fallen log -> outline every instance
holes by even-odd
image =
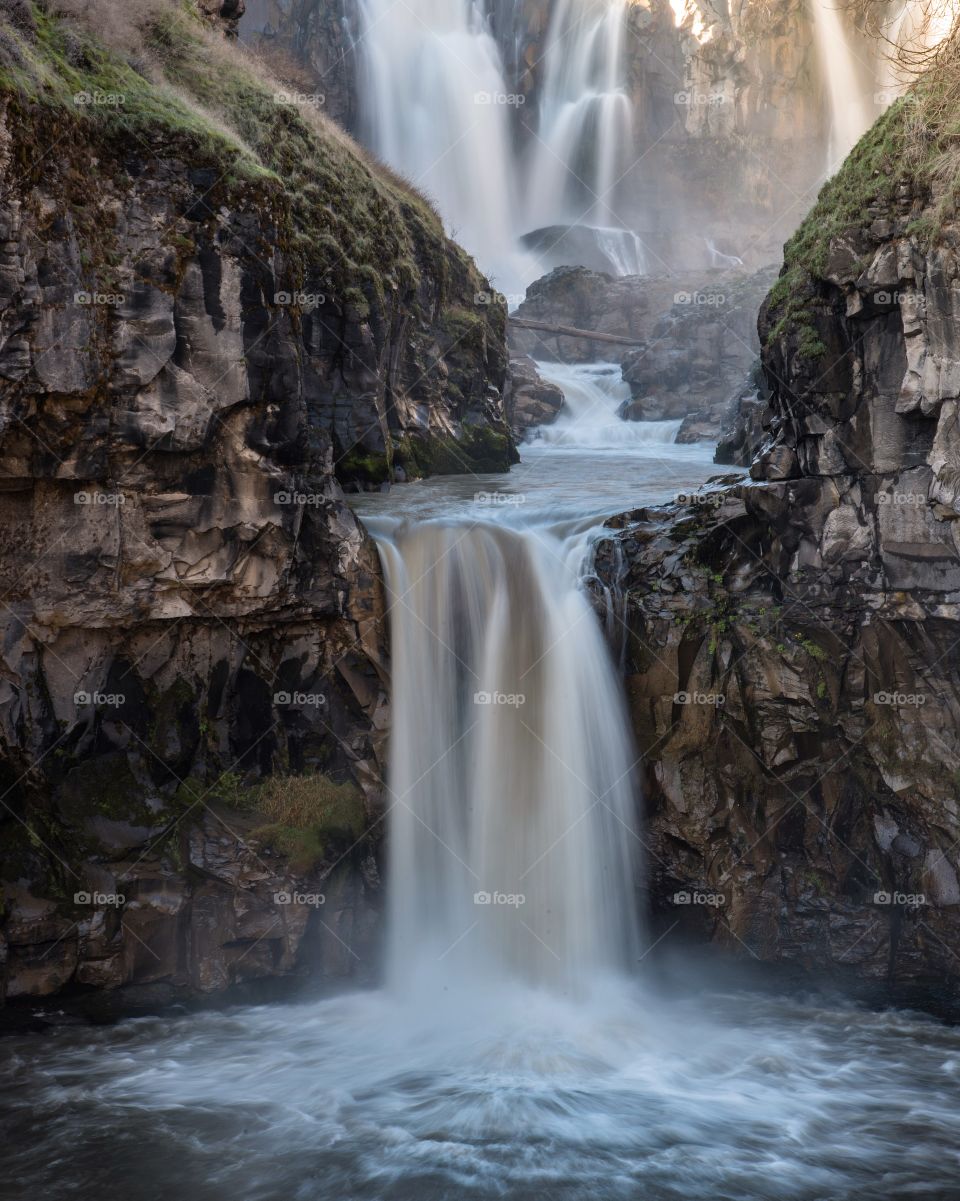
[[[645,340],[597,331],[592,331],[525,318],[511,317],[507,321],[518,328],[547,333],[556,336],[571,337],[635,347],[645,345]]]

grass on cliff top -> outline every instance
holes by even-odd
[[[785,246],[783,271],[768,299],[778,319],[769,336],[776,339],[792,326],[800,329],[800,352],[814,355],[821,349],[806,311],[806,299],[814,280],[824,277],[831,240],[848,230],[869,224],[871,206],[892,202],[901,183],[928,200],[928,211],[909,227],[925,244],[935,240],[945,220],[956,213],[960,195],[960,37],[954,35],[922,77],[878,119],[849,155],[838,172],[824,185],[813,208]]]
[[[211,165],[231,193],[249,184],[283,191],[290,206],[293,244],[287,248],[310,262],[334,265],[333,283],[345,290],[343,298],[363,307],[370,288],[380,291],[417,285],[416,249],[439,265],[449,250],[439,216],[429,202],[408,183],[373,161],[334,123],[322,115],[314,104],[291,95],[252,54],[209,29],[190,2],[155,0],[143,6],[137,27],[142,43],[131,50],[131,19],[120,25],[113,45],[108,20],[109,0],[89,0],[75,20],[58,17],[36,3],[31,6],[35,31],[16,26],[0,14],[0,90],[25,102],[60,111],[84,139],[99,138],[123,150],[178,155],[193,165]],[[78,104],[77,96],[94,98]]]

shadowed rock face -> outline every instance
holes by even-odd
[[[209,157],[206,142],[165,121],[115,137],[111,126],[7,89],[0,116],[0,771],[3,987],[8,997],[135,985],[169,996],[218,991],[232,984],[302,970],[353,975],[370,961],[378,910],[377,844],[382,810],[381,749],[386,707],[384,604],[377,551],[345,503],[337,479],[376,484],[402,462],[407,472],[505,468],[512,452],[501,408],[506,362],[501,309],[473,302],[486,283],[416,198],[402,193],[391,219],[414,249],[398,279],[386,248],[380,252],[387,285],[344,289],[342,243],[300,230],[287,186],[265,172],[234,170]],[[274,824],[256,809],[256,784],[269,775],[317,778],[316,817],[308,830]],[[317,152],[341,155],[337,185],[383,197],[392,188],[343,142],[318,135]],[[35,30],[9,34],[0,14],[0,47],[10,63]],[[324,788],[349,785],[349,812],[327,812]],[[324,893],[325,904],[277,904],[277,894]]]
[[[508,323],[510,346],[515,353],[562,362],[618,361],[633,398],[622,413],[627,420],[685,419],[677,441],[717,440],[734,400],[738,399],[759,353],[755,314],[775,277],[774,269],[747,273],[731,270],[706,270],[665,275],[614,277],[580,267],[560,267],[532,284]],[[525,328],[523,321],[531,321],[544,328]],[[584,332],[577,337],[561,331],[572,329]]]
[[[960,355],[951,281],[957,273],[956,230],[947,225],[931,246],[910,231],[929,210],[926,197],[905,186],[891,202],[876,201],[859,225],[832,239],[825,261],[792,296],[773,296],[760,317],[764,368],[771,398],[764,422],[774,440],[753,465],[754,484],[704,491],[684,506],[626,515],[600,554],[601,576],[621,588],[629,695],[646,770],[652,896],[667,926],[678,919],[738,952],[894,989],[894,993],[957,1013],[960,921],[960,774],[960,509],[957,504],[957,365]],[[681,912],[671,903],[676,892],[694,887],[724,896],[721,905]],[[617,582],[617,541],[627,566]]]

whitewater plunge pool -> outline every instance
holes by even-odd
[[[579,585],[601,515],[693,492],[717,472],[705,447],[675,447],[665,426],[632,429],[621,443],[607,413],[594,429],[561,427],[549,443],[528,449],[511,477],[437,479],[358,500],[380,544],[394,599],[394,709],[391,791],[404,799],[392,824],[388,952],[381,989],[304,1001],[142,1018],[98,1028],[69,1025],[0,1040],[0,1182],[10,1201],[168,1201],[738,1201],[872,1201],[960,1198],[960,1031],[910,1012],[869,1012],[839,998],[750,992],[707,974],[665,973],[634,905],[633,879],[643,840],[630,775],[634,761],[617,678]],[[491,692],[524,697],[523,706],[475,704]]]

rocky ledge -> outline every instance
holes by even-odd
[[[625,514],[598,553],[599,576],[619,596],[629,699],[645,767],[651,896],[666,929],[691,929],[741,955],[793,965],[951,1013],[960,1013],[960,672],[960,447],[957,416],[960,339],[955,309],[960,231],[919,169],[905,170],[906,100],[866,137],[787,249],[784,270],[761,315],[763,367],[769,394],[765,445],[751,468],[752,482],[720,481],[668,509]]]

